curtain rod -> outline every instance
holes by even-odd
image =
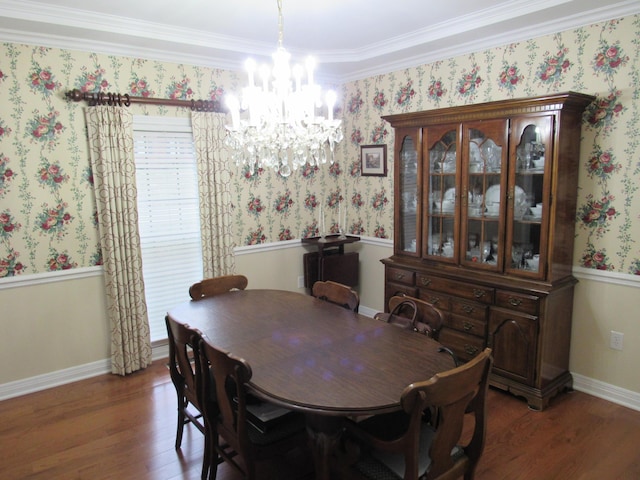
[[[187,100],[158,98],[135,96],[130,96],[129,94],[109,93],[102,93],[82,92],[77,89],[69,91],[64,95],[70,100],[76,102],[86,101],[91,106],[99,105],[120,106],[129,106],[134,103],[168,106],[186,107],[196,111],[203,111],[221,113],[225,113],[227,110],[222,108],[218,100],[213,101],[209,100]]]

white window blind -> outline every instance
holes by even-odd
[[[189,119],[182,119],[162,117],[136,117],[134,119],[134,149],[138,195],[138,209],[145,291],[152,341],[167,339],[165,320],[166,312],[174,306],[189,299],[188,290],[190,285],[202,279],[203,268],[200,229],[197,172],[195,153]]]

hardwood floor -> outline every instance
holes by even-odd
[[[87,479],[194,480],[200,478],[203,437],[194,427],[186,426],[181,451],[174,451],[176,420],[176,395],[164,362],[155,362],[150,368],[125,378],[107,375],[0,402],[0,479]],[[640,413],[579,392],[558,395],[545,412],[535,412],[528,409],[524,401],[502,392],[491,389],[489,397],[489,415],[486,448],[476,476],[476,480],[623,479],[640,479]],[[225,465],[218,468],[218,480],[238,480],[239,476]],[[281,471],[266,471],[262,477],[271,480],[282,480],[289,476]],[[296,466],[310,466],[304,458]]]

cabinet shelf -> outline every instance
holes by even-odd
[[[575,126],[580,125],[583,111],[595,97],[571,92],[563,94],[456,107],[382,117],[395,129],[395,187],[394,256],[382,261],[385,266],[385,304],[396,293],[416,296],[434,304],[444,312],[446,319],[439,340],[466,361],[487,346],[492,348],[494,360],[491,384],[526,398],[531,408],[544,409],[553,395],[572,384],[568,370],[574,278],[570,275],[573,256],[574,223],[565,220],[575,216],[579,159],[580,131]],[[554,208],[542,207],[542,217],[533,217],[527,213],[535,204],[550,205],[553,198]],[[406,161],[422,176],[412,181],[400,174],[407,168]],[[428,200],[409,209],[402,201],[405,196]],[[538,168],[522,168],[539,162],[544,157],[545,166]],[[441,171],[444,162],[455,167],[455,171]],[[472,323],[475,328],[470,331],[461,327]],[[476,312],[471,320],[467,311]]]

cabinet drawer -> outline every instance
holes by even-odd
[[[461,361],[469,361],[484,349],[485,343],[483,338],[470,335],[445,327],[441,331],[439,335],[438,341],[445,346],[450,348],[458,357]]]
[[[487,332],[487,314],[489,307],[480,303],[463,300],[459,298],[451,298],[451,314],[447,324],[452,328],[473,335],[484,337]]]
[[[387,283],[385,288],[386,306],[390,298],[394,296],[404,296],[417,297],[417,289],[411,286],[394,283]]]
[[[451,309],[452,313],[466,318],[478,320],[486,322],[488,307],[485,305],[480,303],[463,300],[464,299],[454,298],[451,303]]]
[[[540,298],[536,296],[517,293],[501,290],[496,290],[496,305],[504,308],[534,315],[538,315],[539,309],[539,302]]]
[[[432,304],[437,308],[446,312],[448,312],[451,308],[451,300],[449,296],[441,293],[425,289],[419,289],[418,298]]]
[[[386,272],[386,280],[390,282],[413,286],[415,283],[415,272],[407,270],[390,267],[387,267]]]
[[[426,274],[417,274],[417,286],[421,288],[428,288],[436,291],[446,293],[455,296],[473,300],[486,304],[492,304],[494,300],[494,296],[495,292],[493,288],[481,286],[476,284],[471,284],[460,282]]]
[[[445,323],[449,327],[459,331],[484,338],[486,334],[487,321],[451,314],[447,319]]]

